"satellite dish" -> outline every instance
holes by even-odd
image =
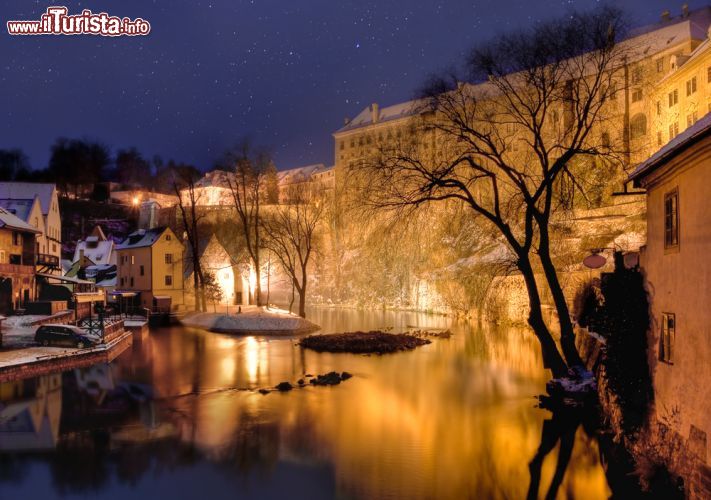
[[[591,269],[598,269],[604,266],[607,261],[605,257],[599,254],[593,254],[588,256],[583,260],[583,264],[587,267]]]

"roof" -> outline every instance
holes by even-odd
[[[320,163],[290,169],[277,172],[277,176],[280,183],[289,184],[306,181],[313,175],[328,170],[328,169],[324,164]]]
[[[419,114],[419,106],[423,102],[420,100],[412,100],[405,102],[396,104],[378,109],[377,123],[380,123]],[[363,109],[356,117],[351,120],[335,133],[341,133],[369,125],[373,124],[373,104]]]
[[[637,186],[639,180],[645,177],[703,138],[711,134],[711,113],[708,113],[693,125],[682,132],[664,146],[648,159],[637,166],[629,177]]]
[[[92,281],[84,280],[75,277],[67,276],[61,276],[45,273],[37,272],[35,276],[39,276],[50,279],[55,279],[59,281],[68,283],[77,284],[94,284]]]
[[[108,264],[111,262],[113,254],[114,244],[113,240],[107,240],[101,241],[95,236],[89,236],[84,240],[80,240],[76,246],[73,259],[75,262],[79,261],[82,250],[84,255],[97,265]]]
[[[0,227],[5,228],[34,233],[40,233],[40,231],[19,218],[4,208],[0,207]]]
[[[705,39],[708,27],[711,23],[711,7],[706,6],[688,12],[688,16],[681,15],[673,17],[667,20],[660,20],[659,22],[632,29],[630,32],[630,38],[652,33],[672,26],[686,30],[687,29],[690,36],[697,39]]]
[[[232,261],[232,259],[227,251],[214,233],[208,238],[201,238],[198,243],[198,251],[201,262],[206,251],[213,243],[220,246]],[[192,275],[193,269],[192,250],[190,244],[186,241],[185,245],[184,262],[185,262],[184,269],[184,278],[187,279]],[[210,268],[209,266],[205,266],[204,269]]]
[[[33,207],[36,202],[39,203],[37,197],[30,199],[0,199],[0,207],[4,208],[11,213],[15,214],[19,218],[29,223],[29,217]]]
[[[235,175],[234,173],[221,170],[213,170],[204,174],[204,176],[195,183],[195,187],[218,187],[229,188],[231,182],[234,186],[235,182]]]
[[[36,195],[40,201],[41,208],[43,215],[47,215],[50,208],[53,194],[56,190],[55,184],[45,183],[13,182],[0,182],[0,199],[29,200],[34,199]]]
[[[164,226],[145,230],[146,229],[140,229],[131,234],[120,244],[116,246],[117,251],[126,249],[148,247],[154,244],[168,228]]]

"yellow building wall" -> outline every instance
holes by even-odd
[[[161,235],[160,239],[153,244],[151,248],[152,256],[152,285],[151,296],[171,296],[173,306],[184,304],[183,264],[183,244],[175,235],[172,231],[168,229]],[[172,283],[166,286],[166,276],[171,276]],[[166,262],[166,254],[171,255],[170,263]]]
[[[651,300],[652,324],[649,336],[650,360],[653,367],[656,415],[659,420],[673,427],[675,431],[688,439],[691,424],[711,435],[711,414],[708,410],[708,403],[711,399],[711,387],[707,382],[711,377],[711,314],[708,309],[711,302],[711,266],[708,259],[711,254],[711,227],[708,223],[708,210],[711,191],[711,139],[705,138],[701,144],[682,154],[670,163],[664,173],[653,174],[647,196],[648,211],[647,244],[642,253],[641,263],[645,273]],[[664,196],[678,188],[680,243],[676,249],[664,249]],[[675,314],[676,331],[673,352],[673,365],[658,360],[662,313]]]

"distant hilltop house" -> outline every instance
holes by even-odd
[[[681,437],[691,455],[699,458],[708,475],[708,441],[711,436],[711,415],[708,404],[711,399],[711,370],[708,361],[711,356],[711,263],[711,226],[708,221],[711,207],[711,113],[708,113],[637,168],[630,177],[636,186],[647,189],[647,241],[639,256],[651,302],[651,325],[648,336],[657,422],[670,427],[674,434]],[[711,491],[707,491],[698,498],[707,498]],[[669,419],[672,409],[676,415]]]
[[[183,243],[169,227],[157,227],[146,230],[139,230],[129,235],[127,239],[116,247],[118,266],[118,281],[114,296],[122,294],[126,297],[135,297],[135,305],[156,311],[165,312],[178,308],[184,304],[183,269]]]
[[[0,182],[0,206],[39,231],[36,241],[37,248],[35,249],[38,271],[60,274],[60,266],[62,239],[62,223],[60,214],[57,187],[53,184],[46,183],[12,182]]]
[[[36,288],[35,284],[36,262],[36,236],[40,234],[40,230],[22,220],[4,208],[0,208],[0,314],[7,314],[22,307],[29,302],[35,300]]]
[[[249,270],[235,262],[215,234],[200,241],[199,248],[200,263],[204,272],[209,272],[214,275],[223,295],[222,304],[239,305],[246,305],[250,303]],[[186,243],[185,250],[184,280],[186,292],[186,301],[189,305],[194,303],[194,272],[191,246]]]
[[[301,186],[306,184],[320,187],[327,191],[335,189],[335,172],[333,167],[327,167],[323,164],[315,164],[276,172],[279,190],[279,202],[283,203]],[[193,195],[197,206],[206,207],[218,207],[228,208],[234,206],[234,201],[231,186],[236,186],[235,173],[221,170],[214,170],[207,173],[194,184]],[[184,205],[191,205],[189,189],[182,189],[181,198]]]
[[[226,207],[233,206],[234,202],[230,185],[235,186],[235,173],[219,170],[214,170],[203,174],[205,175],[194,184],[193,195],[197,206],[206,207]],[[189,189],[183,189],[181,192],[181,199],[183,204],[187,206],[191,204]]]
[[[279,184],[279,202],[284,203],[298,195],[300,190],[306,186],[315,187],[331,193],[335,188],[335,171],[333,167],[327,167],[323,164],[315,164],[277,172]]]

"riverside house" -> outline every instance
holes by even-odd
[[[116,287],[117,292],[136,292],[138,296],[135,305],[155,311],[167,312],[184,304],[183,273],[183,244],[169,227],[158,227],[146,230],[141,229],[129,235],[127,239],[116,247],[118,262],[118,281]]]
[[[690,451],[705,465],[708,459],[708,438],[711,433],[711,413],[708,408],[711,397],[711,293],[711,227],[709,216],[711,208],[711,112],[688,128],[650,158],[638,166],[631,176],[634,185],[647,189],[647,242],[641,253],[641,263],[650,297],[652,319],[649,334],[649,350],[655,396],[656,421],[669,427],[686,442]]]
[[[7,314],[22,307],[28,302],[35,299],[35,240],[40,231],[3,208],[0,208],[0,314]]]

